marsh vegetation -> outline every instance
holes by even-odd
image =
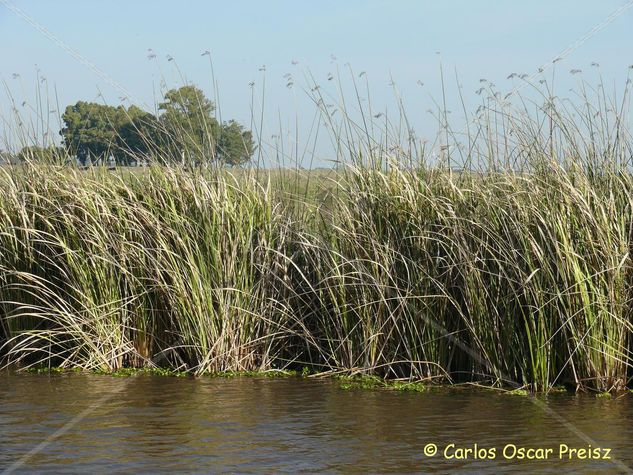
[[[544,90],[539,107],[532,103],[514,107],[492,92],[463,135],[454,130],[440,111],[438,143],[424,143],[412,135],[403,109],[395,122],[375,117],[360,102],[354,111],[341,108],[337,120],[314,88],[313,99],[334,140],[337,169],[326,172],[154,164],[143,171],[88,169],[29,162],[0,170],[0,352],[7,363],[116,371],[127,367],[157,367],[196,374],[219,372],[309,368],[311,372],[362,375],[388,379],[445,383],[468,382],[545,391],[560,384],[603,392],[625,389],[631,380],[633,267],[630,252],[633,241],[633,175],[631,171],[631,141],[626,124],[627,93],[619,104],[601,94],[574,104],[559,102]]]

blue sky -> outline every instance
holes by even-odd
[[[350,62],[356,78],[364,70],[371,86],[371,101],[377,111],[396,107],[390,77],[395,81],[420,135],[433,134],[433,121],[424,113],[441,94],[439,64],[441,59],[448,85],[449,103],[458,100],[454,80],[456,70],[468,108],[477,108],[479,78],[487,78],[505,91],[517,84],[505,78],[512,72],[531,74],[627,2],[620,0],[495,1],[351,0],[290,1],[286,0],[250,1],[82,0],[10,0],[17,7],[120,84],[140,103],[152,108],[163,81],[169,87],[181,86],[184,79],[200,86],[212,97],[211,77],[208,59],[200,54],[210,49],[219,86],[223,119],[234,118],[248,124],[252,115],[251,80],[258,98],[266,81],[263,136],[270,137],[279,127],[291,129],[298,120],[300,133],[306,135],[314,113],[300,85],[309,87],[304,79],[309,72],[331,94],[336,94],[335,81],[326,80],[339,69],[347,92],[351,86],[346,64]],[[3,46],[0,79],[26,116],[30,105],[37,104],[38,74],[46,78],[38,88],[52,98],[56,95],[61,108],[78,100],[101,101],[119,105],[121,93],[9,9],[0,3],[0,41]],[[623,90],[633,55],[630,47],[633,15],[631,8],[557,65],[557,86],[563,91],[573,87],[578,78],[569,74],[569,69],[582,69],[584,79],[594,83],[600,73],[606,83]],[[10,118],[8,93],[0,93],[0,107],[5,129]],[[288,90],[284,74],[291,73],[296,86]],[[600,62],[600,68],[589,68],[592,61]],[[148,59],[150,47],[157,58]]]

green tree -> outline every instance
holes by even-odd
[[[68,106],[62,116],[65,125],[60,132],[64,140],[64,144],[71,155],[75,155],[81,163],[100,161],[104,162],[110,153],[114,154],[119,148],[119,130],[124,123],[128,121],[126,110],[122,106],[116,107],[80,101],[74,105]]]
[[[76,156],[81,163],[105,161],[112,155],[118,164],[127,164],[149,158],[163,164],[184,162],[190,165],[206,164],[215,162],[233,166],[243,164],[250,160],[255,148],[251,133],[235,120],[220,125],[213,115],[214,105],[199,88],[190,85],[168,91],[159,106],[159,118],[133,105],[126,110],[123,106],[115,107],[80,101],[66,108],[62,118],[65,124],[60,133],[64,140],[64,144],[69,154]]]
[[[190,164],[196,164],[213,162],[216,158],[217,139],[220,127],[217,120],[213,116],[215,106],[198,87],[190,85],[168,91],[165,95],[164,100],[159,106],[161,113],[160,119],[166,133],[167,151],[173,160],[179,161],[183,159]]]
[[[251,131],[245,130],[243,126],[235,121],[232,120],[223,124],[218,138],[217,149],[217,159],[222,163],[227,165],[236,166],[242,165],[248,162],[252,158],[255,148]]]
[[[128,165],[133,161],[146,160],[152,157],[164,163],[161,151],[164,139],[160,122],[154,115],[135,106],[131,106],[127,112],[127,121],[122,124],[119,130],[119,140],[118,144],[119,148],[117,155],[123,159],[121,161]]]

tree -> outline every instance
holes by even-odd
[[[127,110],[122,106],[115,107],[80,101],[66,108],[62,118],[65,124],[60,133],[64,140],[64,144],[69,154],[76,156],[80,163],[105,161],[112,154],[118,164],[128,165],[150,157],[161,164],[185,162],[190,165],[217,162],[232,166],[245,164],[252,157],[255,147],[251,133],[234,120],[220,125],[213,115],[214,105],[199,88],[191,85],[168,91],[159,105],[160,113],[158,117],[135,106],[130,106]]]
[[[127,111],[128,119],[119,129],[119,151],[118,155],[122,157],[125,164],[129,165],[133,161],[137,162],[141,159],[146,159],[150,156],[157,157],[161,162],[161,145],[164,139],[161,129],[161,124],[154,115],[135,106],[131,106]]]
[[[68,106],[62,116],[65,126],[60,132],[64,139],[64,143],[70,155],[75,155],[81,163],[85,164],[89,161],[104,161],[110,153],[117,151],[118,137],[119,128],[127,121],[127,115],[123,106],[115,107],[80,101],[74,105]]]
[[[246,131],[242,125],[232,120],[227,123],[223,124],[221,130],[217,146],[217,157],[220,162],[227,165],[236,166],[242,165],[248,162],[253,155],[255,148],[251,131]]]
[[[166,152],[170,154],[172,159],[179,160],[183,159],[192,164],[208,163],[215,160],[216,154],[217,139],[220,127],[218,122],[213,116],[214,106],[213,102],[206,98],[201,90],[194,86],[190,85],[168,91],[165,95],[163,103],[159,104],[159,109],[162,113],[160,119],[166,132],[169,148]]]

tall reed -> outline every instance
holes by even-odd
[[[87,176],[74,170],[29,167],[16,173],[4,173],[3,185],[7,191],[0,201],[4,216],[1,243],[5,338],[10,337],[5,347],[11,358],[31,357],[34,353],[67,365],[110,370],[156,362],[198,372],[268,367],[283,341],[283,320],[273,318],[275,302],[270,299],[270,273],[279,270],[278,250],[285,245],[285,232],[267,186],[246,177],[238,183],[229,175],[204,176],[159,168],[142,177],[112,177],[98,172]]]
[[[370,122],[371,110],[347,110],[343,100],[338,124],[320,96],[314,98],[333,135],[340,166],[324,179],[309,171],[304,182],[288,171],[201,169],[155,166],[136,172],[26,164],[1,170],[0,184],[0,338],[4,360],[28,365],[42,363],[101,370],[158,365],[199,374],[216,371],[311,367],[315,371],[357,373],[386,377],[523,386],[540,392],[562,383],[603,391],[624,389],[631,381],[632,311],[633,176],[631,172],[631,145],[621,108],[603,103],[567,109],[548,94],[534,116],[524,108],[492,103],[475,118],[466,141],[443,121],[436,156],[401,130],[408,121],[403,110],[397,124]]]

